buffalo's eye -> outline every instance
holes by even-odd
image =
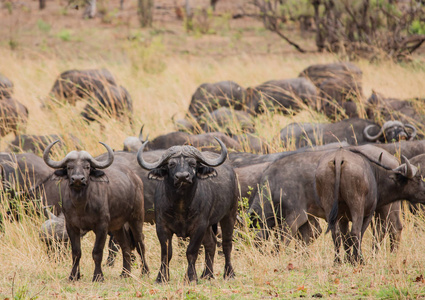
[[[84,169],[86,170],[90,169],[90,166],[85,166]]]
[[[192,162],[190,162],[189,165],[190,167],[195,168],[196,167],[196,163]]]
[[[176,165],[176,163],[172,162],[170,162],[168,166],[170,167],[168,168],[174,168]]]
[[[71,170],[75,167],[69,166],[67,166],[68,171],[69,170]]]

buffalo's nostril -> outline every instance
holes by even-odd
[[[174,177],[176,181],[188,181],[190,180],[190,176],[189,172],[180,172],[176,173]]]

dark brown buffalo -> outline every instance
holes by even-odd
[[[216,132],[194,135],[184,132],[174,132],[159,136],[152,140],[147,147],[147,150],[154,150],[167,149],[170,147],[178,145],[191,145],[204,151],[214,151],[217,147],[210,141],[215,137],[219,138],[228,148],[233,149],[237,151],[241,151],[242,149],[241,145],[238,142],[224,134],[225,133]]]
[[[196,118],[200,116],[205,112],[214,110],[221,107],[231,107],[237,110],[241,110],[244,108],[245,94],[245,89],[238,84],[232,81],[220,81],[222,82],[210,83],[204,83],[198,87],[192,97],[189,107],[189,114]]]
[[[123,86],[118,86],[112,74],[106,69],[93,69],[89,70],[70,70],[63,72],[55,82],[50,93],[51,99],[44,103],[43,106],[51,105],[53,99],[60,102],[67,102],[74,106],[78,100],[83,99],[88,102],[82,113],[83,118],[89,121],[93,121],[103,113],[111,117],[119,119],[127,116],[131,122],[132,104],[132,100],[127,90]]]
[[[44,161],[39,157],[31,153],[16,154],[2,152],[4,153],[0,153],[0,164],[3,172],[1,180],[8,188],[16,192],[28,190],[42,183],[45,179],[49,177],[52,172],[52,169],[45,165]]]
[[[241,200],[244,200],[244,203],[248,202],[249,207],[251,206],[255,195],[256,195],[258,186],[261,182],[262,175],[266,169],[270,166],[271,162],[263,162],[256,164],[247,164],[234,169],[237,175],[238,184],[239,190],[239,196]],[[307,245],[312,242],[321,234],[322,230],[320,225],[317,221],[315,217],[309,216],[308,222],[302,225],[298,230],[299,235],[296,235]]]
[[[153,163],[146,162],[142,155],[146,141],[138,152],[138,162],[143,168],[150,170],[149,179],[159,180],[155,194],[155,211],[157,235],[161,245],[161,267],[157,277],[156,282],[160,283],[169,281],[169,265],[172,255],[172,238],[174,234],[182,238],[190,237],[190,242],[186,253],[188,264],[186,279],[190,281],[197,281],[195,265],[200,247],[203,243],[205,250],[205,269],[200,278],[214,278],[213,264],[216,247],[216,239],[213,229],[220,223],[222,234],[222,243],[225,259],[224,278],[234,277],[234,272],[231,262],[232,241],[233,229],[236,218],[237,206],[237,195],[236,176],[230,164],[223,164],[227,156],[227,148],[220,140],[216,138],[222,149],[220,156],[206,152],[202,152],[191,146],[175,146],[168,149],[159,160]]]
[[[363,101],[362,84],[362,72],[358,67],[351,63],[340,63],[318,64],[310,66],[302,71],[299,75],[299,77],[305,77],[311,80],[320,90],[319,98],[321,104],[317,106],[319,111],[323,111],[327,116],[332,117],[343,112],[349,117],[358,117],[356,101]]]
[[[359,117],[359,115],[356,102],[363,101],[363,97],[361,89],[356,86],[352,86],[352,83],[340,78],[329,78],[321,83],[319,87],[320,91],[319,95],[320,101],[320,108],[317,110],[324,112],[324,114],[330,118],[334,118],[340,114],[344,114],[350,118],[355,118]]]
[[[127,137],[124,141],[123,151],[132,152],[136,152],[138,151],[145,140],[143,137],[143,134],[144,124],[141,128],[140,132],[138,137],[132,136]],[[146,140],[148,139],[149,135],[147,135]]]
[[[407,122],[415,125],[422,129],[424,128],[422,124],[424,123],[425,119],[423,115],[415,107],[416,101],[419,105],[422,101],[415,99],[408,99],[404,100],[388,97],[374,91],[373,91],[366,104],[366,111],[368,118],[372,120],[378,118],[386,120],[391,120],[395,119],[399,120],[403,122]]]
[[[294,110],[299,110],[304,104],[315,109],[317,106],[317,89],[310,81],[304,78],[292,78],[294,79],[278,80],[274,80],[268,81],[256,87],[247,89],[247,105],[250,109],[250,111],[257,113],[261,113],[268,109],[275,107],[278,111],[286,112]]]
[[[24,105],[17,101],[11,98],[8,98],[0,100],[0,136],[3,137],[12,132],[16,136],[21,132],[25,132],[26,127],[28,119],[28,109]]]
[[[100,69],[78,70],[74,69],[63,72],[56,80],[50,92],[51,97],[58,101],[63,101],[75,105],[77,100],[84,98],[98,90],[101,90],[104,85],[111,85],[118,86],[112,74],[106,69]]]
[[[2,99],[11,98],[13,93],[13,89],[14,87],[13,82],[6,77],[4,75],[0,74],[0,100]]]
[[[140,178],[126,166],[122,164],[112,165],[114,158],[113,150],[108,146],[103,144],[108,151],[108,159],[104,161],[98,161],[85,151],[73,151],[67,154],[65,158],[57,162],[50,159],[49,153],[56,141],[47,147],[43,156],[45,163],[56,170],[54,174],[59,180],[63,178],[66,182],[62,203],[62,206],[66,221],[66,228],[71,241],[73,265],[69,280],[78,280],[80,276],[79,264],[81,256],[80,236],[81,230],[86,231],[94,230],[96,237],[93,253],[93,258],[95,262],[95,269],[93,277],[93,281],[103,280],[103,274],[101,268],[102,255],[108,231],[112,232],[121,247],[123,255],[123,269],[122,276],[128,276],[131,269],[130,253],[131,249],[130,242],[124,232],[123,225],[128,223],[136,243],[136,248],[142,259],[142,273],[147,273],[148,269],[145,259],[145,249],[143,241],[143,221],[144,217],[143,196],[143,184]]]
[[[299,75],[299,77],[305,77],[312,81],[319,88],[321,84],[328,79],[333,78],[338,78],[342,79],[347,82],[352,83],[351,86],[356,87],[361,91],[362,70],[352,63],[342,62],[337,63],[321,64],[312,65],[303,70]]]
[[[388,121],[380,128],[377,124],[371,121],[362,119],[355,118],[353,119],[348,119],[335,123],[324,124],[316,123],[292,123],[280,131],[280,139],[287,145],[295,145],[296,148],[321,144],[326,144],[344,141],[351,145],[359,145],[372,142],[390,142],[402,140],[413,140],[416,135],[416,130],[414,126],[408,124],[404,124],[398,121]]]
[[[111,117],[123,121],[127,120],[132,124],[132,116],[133,106],[131,97],[128,91],[123,86],[105,85],[100,88],[95,90],[90,102],[86,105],[81,114],[84,119],[91,122],[92,121],[98,120],[102,117],[102,113],[109,117]]]
[[[67,135],[60,135],[52,134],[50,135],[22,135],[16,136],[14,140],[9,144],[8,151],[17,152],[30,152],[38,154],[42,154],[47,146],[52,142],[56,140],[59,140],[73,148],[81,149],[81,141],[77,138],[71,134]]]
[[[361,245],[363,235],[369,224],[376,209],[400,200],[406,200],[416,203],[425,203],[425,184],[422,179],[424,172],[419,170],[415,165],[420,166],[425,164],[425,155],[419,155],[409,160],[403,156],[404,164],[400,165],[396,159],[389,163],[382,160],[382,155],[388,154],[382,149],[378,160],[372,159],[360,151],[356,151],[340,149],[323,156],[320,160],[316,172],[316,187],[319,198],[319,204],[325,215],[332,233],[336,251],[336,259],[339,260],[338,252],[342,242],[346,251],[347,258],[352,262],[358,262],[362,260]],[[353,223],[349,232],[348,221]]]
[[[218,130],[226,132],[230,134],[234,133],[238,129],[243,132],[251,132],[251,133],[255,131],[255,125],[251,116],[247,112],[232,110],[226,107],[222,107],[210,112],[205,112],[197,121],[197,122],[204,132],[213,132]]]
[[[266,154],[271,152],[271,150],[267,142],[263,139],[262,138],[249,133],[245,133],[247,134],[232,135],[232,138],[238,142],[242,147],[245,151],[250,152]]]
[[[336,151],[335,148],[323,150],[307,151],[290,154],[273,162],[264,172],[260,180],[260,184],[261,192],[256,191],[251,204],[249,212],[255,226],[259,225],[262,230],[259,235],[263,237],[268,237],[268,231],[264,228],[272,228],[276,227],[281,228],[287,233],[285,237],[297,236],[299,228],[305,225],[309,220],[309,216],[315,216],[321,218],[326,218],[322,208],[317,205],[318,198],[315,186],[315,172],[318,162],[324,154]],[[381,159],[383,162],[396,160],[392,155],[378,148],[368,145],[357,147],[367,155],[378,160],[381,152],[387,153]],[[381,215],[388,213],[388,208],[384,207],[377,212]],[[398,208],[394,206],[391,210],[391,213]],[[290,242],[290,239],[286,239],[286,244]]]

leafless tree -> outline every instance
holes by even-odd
[[[154,1],[152,0],[138,0],[138,14],[141,27],[151,27],[152,25],[153,17],[153,13]]]

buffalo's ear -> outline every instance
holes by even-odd
[[[95,169],[92,168],[90,171],[90,180],[96,182],[109,182],[109,180],[104,171]]]
[[[217,172],[214,168],[202,165],[198,167],[197,172],[197,177],[201,179],[206,179],[211,177],[215,177],[217,176]]]
[[[90,176],[96,177],[100,177],[106,174],[101,170],[93,169],[91,169],[90,174]]]
[[[65,168],[61,169],[55,170],[51,177],[51,180],[56,181],[63,179],[63,177],[67,176],[67,170],[68,169]]]
[[[167,169],[165,168],[158,168],[153,170],[148,173],[148,179],[152,180],[156,180],[160,181],[164,180],[164,176],[165,177],[167,173]]]

